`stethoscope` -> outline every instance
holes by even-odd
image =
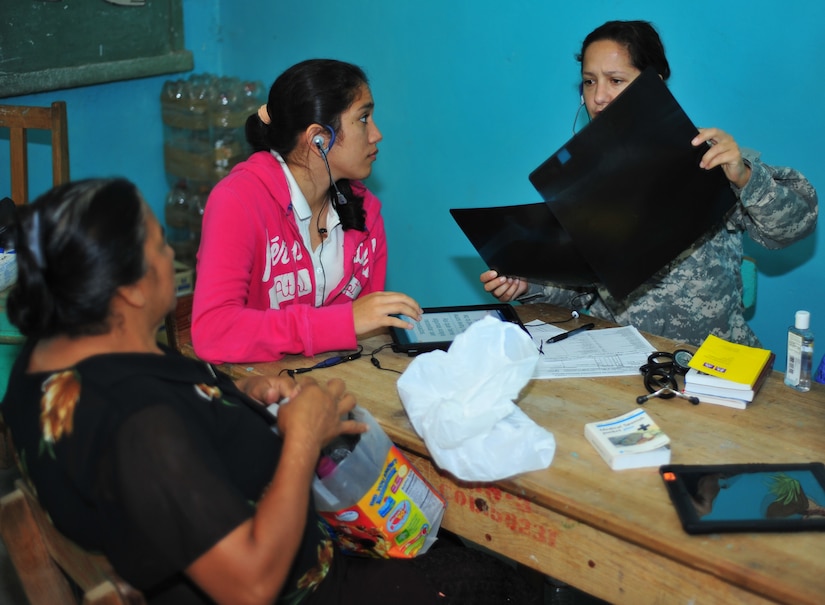
[[[641,405],[653,397],[669,399],[675,396],[686,399],[695,405],[701,403],[698,397],[686,395],[678,390],[677,376],[684,376],[689,368],[689,363],[693,356],[692,352],[685,349],[678,349],[672,353],[658,351],[648,355],[648,362],[639,368],[643,376],[645,386],[649,394],[637,397],[636,402]]]

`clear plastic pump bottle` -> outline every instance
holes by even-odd
[[[814,342],[814,335],[810,328],[810,315],[808,311],[801,310],[796,312],[794,325],[788,328],[787,361],[785,384],[800,391],[809,391],[811,387],[811,377]]]

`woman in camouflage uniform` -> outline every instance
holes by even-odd
[[[701,160],[701,167],[708,170],[721,166],[739,201],[724,223],[704,235],[625,298],[617,299],[598,283],[588,288],[567,288],[556,285],[540,285],[486,271],[479,276],[485,288],[501,301],[546,302],[576,309],[586,308],[592,315],[697,346],[709,333],[737,343],[758,346],[760,342],[744,319],[741,269],[744,233],[767,249],[782,248],[807,236],[815,229],[818,211],[817,193],[807,179],[793,168],[770,166],[761,162],[757,153],[741,150],[731,135],[717,128],[702,128],[692,142],[695,147],[707,143],[711,146]],[[579,57],[582,75],[582,100],[592,120],[647,67],[653,66],[666,82],[671,72],[659,35],[650,23],[642,21],[610,21],[591,32],[585,39]]]

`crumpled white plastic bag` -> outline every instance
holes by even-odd
[[[523,472],[545,468],[552,462],[555,450],[555,441],[552,434],[536,424],[514,404],[514,400],[533,375],[539,354],[531,338],[517,325],[486,316],[471,325],[455,338],[448,351],[434,351],[417,356],[398,380],[397,387],[404,407],[415,429],[425,442],[430,453],[438,466],[465,481],[492,481],[506,478]]]

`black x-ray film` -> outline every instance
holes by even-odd
[[[692,147],[691,141],[698,131],[654,70],[646,70],[599,115],[528,176],[545,203],[449,210],[487,265],[505,275],[521,277],[537,282],[573,286],[601,283],[617,298],[624,298],[703,235],[721,222],[737,200],[720,167],[707,172],[698,165],[708,146]]]
[[[721,168],[706,171],[698,165],[708,146],[695,147],[690,143],[698,131],[656,72],[649,67],[597,117],[528,176],[532,183],[595,274],[614,296],[622,299],[720,222],[735,204],[736,198]]]

